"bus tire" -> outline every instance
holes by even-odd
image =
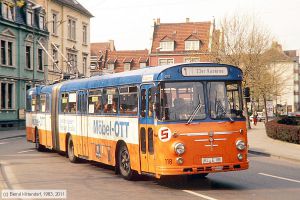
[[[119,149],[118,157],[119,171],[121,175],[122,175],[124,179],[128,180],[132,180],[134,176],[134,173],[132,169],[131,168],[130,161],[130,157],[128,149],[126,145],[124,144],[122,144]]]
[[[79,162],[79,158],[75,156],[74,151],[74,146],[73,141],[71,136],[69,136],[68,139],[67,154],[70,161],[70,162],[75,163]]]
[[[45,151],[46,147],[45,149],[45,146],[40,144],[40,142],[38,128],[35,128],[35,147],[37,151],[41,152]]]

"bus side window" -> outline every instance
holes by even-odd
[[[68,113],[69,112],[68,109],[68,93],[63,93],[61,97],[61,112],[64,113]]]
[[[31,112],[35,112],[36,110],[36,95],[32,95],[31,104]]]
[[[103,89],[103,97],[102,95],[103,103],[103,109],[104,113],[114,114],[118,113],[118,104],[119,100],[118,89],[114,88],[106,88],[108,89]]]
[[[73,93],[69,93],[69,102],[68,100],[69,113],[74,114],[76,113],[77,95],[74,91]]]
[[[102,94],[101,90],[94,90],[89,92],[88,101],[88,112],[92,114],[94,113],[96,114],[100,114],[102,110]]]
[[[120,97],[119,95],[120,103],[119,107],[120,113],[121,114],[132,114],[136,115],[137,114],[138,104],[138,99],[137,88],[136,86],[133,86],[129,87],[121,87],[120,90]]]
[[[142,89],[141,92],[141,112],[140,114],[143,119],[146,115],[146,89]]]
[[[47,112],[47,107],[46,109],[47,105],[46,107],[47,103],[46,94],[41,94],[40,97],[40,112],[44,113]]]

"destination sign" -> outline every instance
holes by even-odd
[[[227,67],[183,67],[182,70],[182,75],[185,76],[226,76],[228,75],[228,71]]]

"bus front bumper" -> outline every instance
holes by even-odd
[[[160,166],[156,167],[156,177],[159,178],[160,176],[177,175],[188,175],[204,173],[216,173],[221,172],[236,171],[245,170],[249,168],[249,161],[245,161],[247,162],[231,163],[225,163],[208,165],[188,166],[165,167]]]

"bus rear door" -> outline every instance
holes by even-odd
[[[155,168],[154,145],[154,132],[153,134],[154,126],[154,122],[153,105],[152,101],[153,97],[153,92],[152,88],[156,87],[152,84],[146,84],[141,86],[140,105],[140,118],[139,137],[140,149],[141,171],[145,172],[154,173],[155,173]]]

